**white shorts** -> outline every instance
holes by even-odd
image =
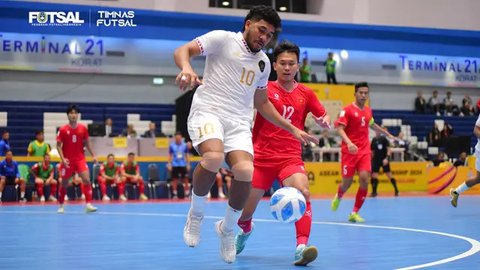
[[[225,117],[220,117],[214,114],[196,110],[191,112],[188,118],[188,130],[193,146],[198,152],[198,147],[201,143],[210,139],[220,139],[224,144],[224,152],[228,153],[232,151],[239,150],[247,152],[253,156],[253,147],[252,138],[251,123],[243,120],[235,120]]]

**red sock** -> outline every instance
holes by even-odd
[[[57,185],[56,183],[52,183],[50,186],[50,191],[51,189],[50,196],[54,196],[55,198],[57,191]]]
[[[83,186],[84,188],[85,193],[86,203],[90,203],[92,200],[93,195],[92,188],[90,184],[87,184]]]
[[[249,233],[252,229],[252,219],[250,218],[249,220],[245,220],[245,221],[238,220],[237,225],[238,223],[238,226],[242,229],[244,233]]]
[[[356,198],[353,210],[353,212],[357,213],[359,211],[363,204],[366,198],[368,191],[368,189],[362,189],[360,186],[357,192],[356,197]]]
[[[58,200],[59,204],[63,204],[64,203],[64,199],[66,194],[66,187],[65,187],[62,185],[59,190],[59,196]]]
[[[307,245],[311,230],[312,218],[311,204],[309,200],[306,203],[306,209],[305,213],[301,219],[296,222],[295,221],[296,232],[297,246],[301,244]]]
[[[44,195],[43,188],[44,184],[43,186],[43,183],[40,183],[36,184],[37,193],[38,197],[40,197]]]
[[[139,190],[140,194],[144,194],[144,189],[145,191],[144,184],[143,180],[139,180],[138,183]]]
[[[125,182],[122,182],[118,184],[118,188],[119,196],[124,195],[126,194],[124,194],[125,188]]]
[[[342,198],[344,194],[344,191],[342,189],[342,184],[339,184],[338,188],[337,193],[338,198]]]

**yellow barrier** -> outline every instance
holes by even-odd
[[[341,181],[340,163],[336,162],[326,162],[322,163],[308,162],[305,165],[307,171],[310,184],[310,190],[312,194],[319,195],[334,195],[337,191],[338,185]],[[407,191],[427,191],[427,162],[392,162],[391,167],[392,173],[397,182],[400,192]],[[379,176],[378,193],[387,192],[391,192],[393,195],[393,188],[384,174]],[[355,194],[358,188],[358,176],[356,176],[352,185],[347,194]]]

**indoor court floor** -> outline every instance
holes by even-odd
[[[261,202],[254,219],[255,229],[245,249],[233,264],[224,264],[219,255],[219,241],[214,230],[214,222],[224,215],[226,201],[212,201],[207,205],[200,244],[195,248],[189,248],[183,243],[182,234],[189,202],[181,200],[140,203],[97,203],[99,212],[85,215],[82,204],[68,204],[64,215],[56,214],[56,204],[0,205],[0,247],[0,269],[219,269],[299,269],[292,265],[295,245],[294,224],[282,224],[274,221],[270,213],[267,200]],[[433,197],[384,197],[368,199],[360,213],[367,221],[363,224],[351,224],[346,220],[353,204],[353,199],[344,199],[337,212],[330,212],[330,201],[326,199],[312,200],[313,222],[310,243],[316,245],[319,251],[318,259],[310,265],[309,269],[405,269],[480,269],[480,196],[461,196],[458,209],[452,208],[446,196]]]

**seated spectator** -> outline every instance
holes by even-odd
[[[319,138],[319,147],[324,148],[328,148],[337,147],[335,139],[332,137],[328,129],[323,129],[321,134]],[[332,161],[337,160],[337,154],[333,153],[323,153],[324,156],[322,160],[327,161]]]
[[[105,137],[115,137],[116,135],[113,131],[113,122],[111,118],[107,118],[105,121]]]
[[[126,129],[123,130],[121,136],[129,138],[137,138],[137,133],[134,128],[133,125],[134,124],[128,124]]]
[[[467,155],[467,153],[465,152],[461,152],[457,160],[454,162],[454,166],[456,167],[461,166],[465,166]]]
[[[156,124],[154,122],[150,122],[149,124],[149,128],[142,136],[142,137],[147,138],[165,137],[167,136],[161,132],[158,132],[156,129]]]
[[[81,201],[86,199],[84,190],[84,186],[83,181],[80,176],[76,173],[75,174],[71,176],[68,180],[68,187],[72,187],[74,188],[78,187],[80,191],[80,197]],[[62,167],[62,163],[58,163],[56,166],[57,173],[58,183],[61,184],[63,179],[61,175]],[[65,194],[64,200],[68,202],[69,199],[67,194]]]
[[[97,178],[100,188],[102,199],[104,201],[109,201],[111,200],[107,193],[107,184],[111,185],[120,183],[120,166],[115,162],[115,158],[113,154],[108,154],[107,161],[101,164],[99,174]]]
[[[42,163],[41,161],[33,165],[30,171],[33,176],[34,176],[35,180],[35,185],[37,192],[37,196],[39,196],[41,202],[45,202],[44,189],[44,185],[50,186],[50,195],[48,199],[51,201],[57,201],[56,197],[57,191],[57,187],[58,183],[54,178],[54,168],[50,161],[50,156],[47,152],[44,156]]]
[[[438,91],[436,90],[434,90],[431,97],[430,97],[427,105],[429,109],[430,112],[435,114],[438,116],[442,115],[440,114],[442,108],[441,107],[442,105],[438,96]]]
[[[463,99],[462,100],[462,106],[466,104],[466,103],[473,104],[473,102],[470,96],[466,94],[465,94]]]
[[[221,198],[226,198],[227,196],[225,195],[224,188],[224,183],[226,183],[227,187],[227,194],[230,189],[231,185],[231,181],[233,178],[233,173],[228,169],[228,165],[224,164],[219,170],[219,171],[216,175],[216,182],[218,189],[218,197]]]
[[[0,200],[1,202],[2,193],[4,189],[5,185],[19,185],[21,193],[20,198],[20,202],[26,202],[25,193],[26,185],[25,179],[21,178],[17,162],[13,160],[13,154],[11,150],[7,150],[5,154],[5,158],[0,164]]]
[[[6,130],[4,130],[2,134],[2,138],[0,141],[0,155],[2,156],[6,156],[6,152],[10,150],[9,139],[9,132]]]
[[[44,134],[43,130],[38,130],[40,131],[36,131],[35,135],[36,139],[33,141],[29,143],[27,151],[27,156],[39,156],[43,157],[51,151],[51,146],[47,143],[44,142]]]
[[[438,167],[439,165],[447,160],[446,157],[445,153],[441,151],[440,151],[436,157],[433,161],[433,165]]]
[[[446,115],[450,116],[455,115],[459,115],[459,109],[457,104],[456,106],[454,99],[453,99],[451,91],[446,92],[446,96],[443,101],[443,106],[445,109],[445,111]]]
[[[312,71],[311,67],[308,63],[308,59],[307,58],[303,58],[302,66],[301,66],[299,70],[300,76],[300,82],[304,83],[308,83],[311,82],[311,75]]]
[[[137,185],[140,193],[139,200],[148,200],[148,198],[145,194],[145,190],[143,177],[140,174],[140,170],[139,166],[135,160],[135,154],[132,152],[130,152],[127,157],[127,161],[123,162],[121,166],[121,180],[118,186],[118,190],[121,201],[126,201],[127,199],[125,195],[125,187],[126,183],[130,183],[136,185]]]
[[[308,143],[306,144],[302,144],[302,160],[305,161],[313,161],[313,153],[312,149],[315,145],[312,143]],[[309,128],[305,126],[304,129],[308,134],[313,134],[313,133]]]
[[[427,106],[426,101],[423,96],[421,91],[418,91],[417,94],[417,96],[415,100],[415,112],[419,113],[423,113],[422,114],[426,112]]]
[[[473,116],[475,113],[474,108],[471,102],[471,99],[466,95],[464,96],[469,98],[464,98],[462,101],[462,106],[460,110],[460,115],[463,116]]]

